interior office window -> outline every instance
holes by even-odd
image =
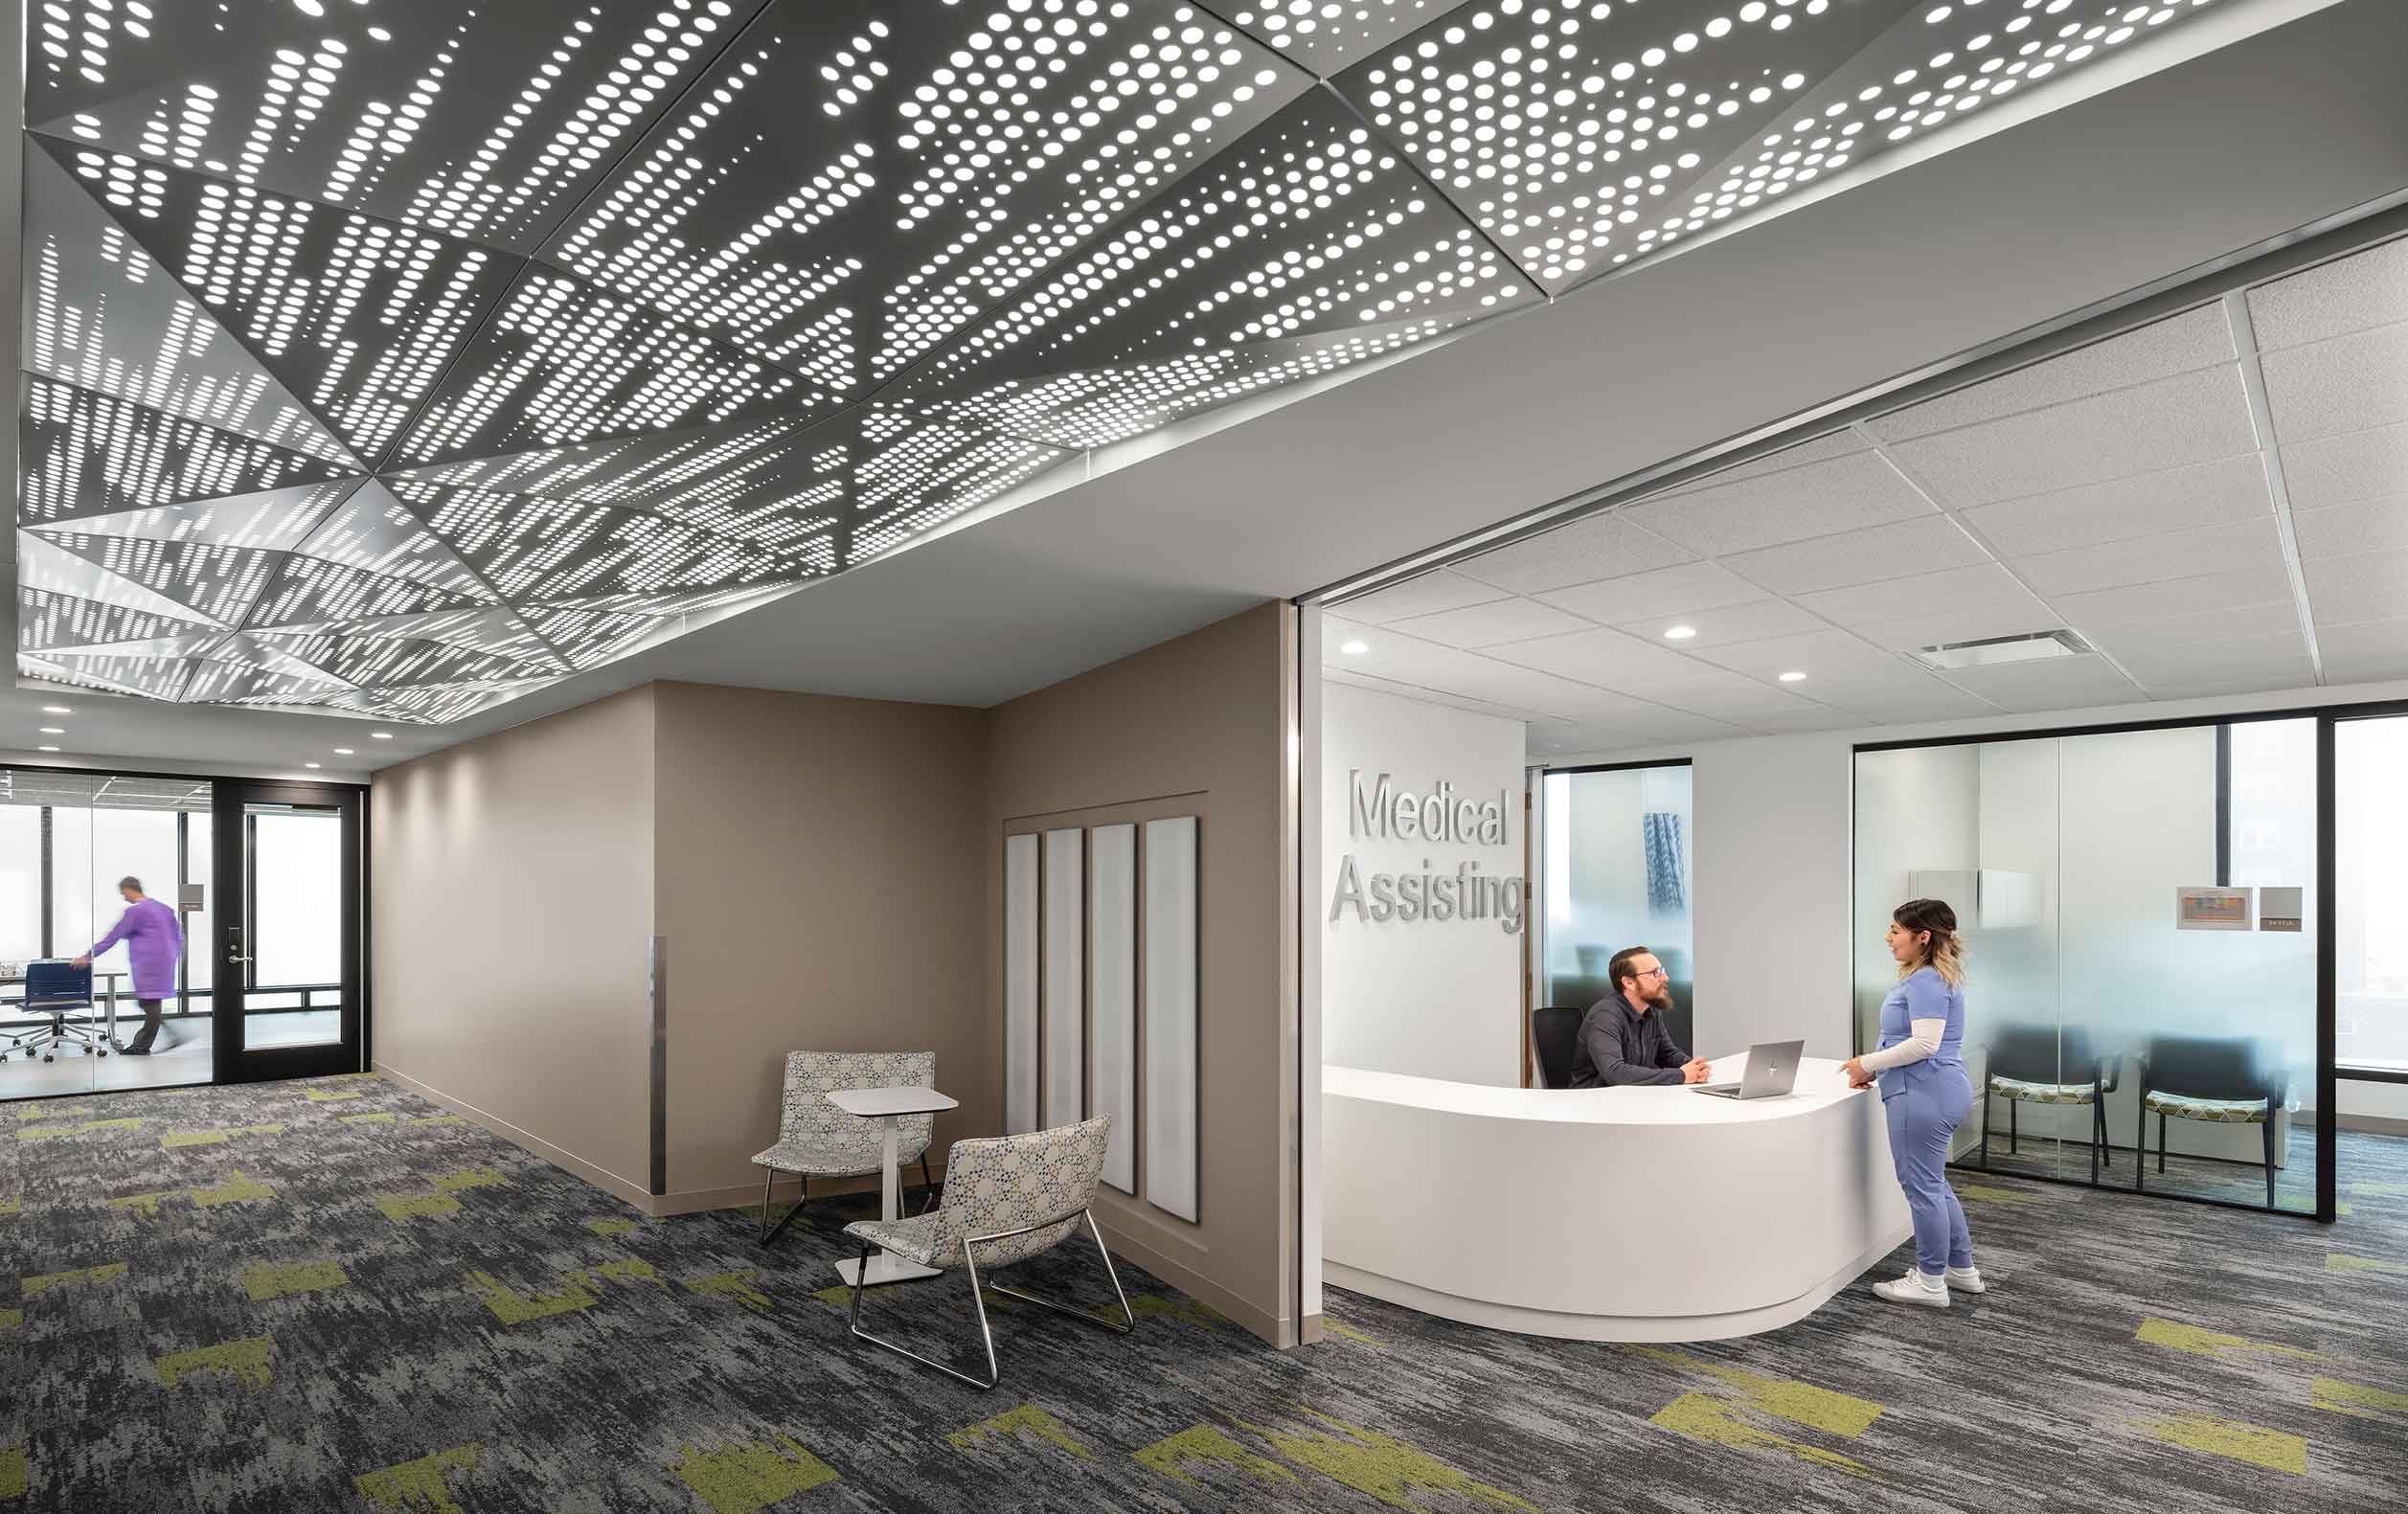
[[[1957,1138],[1959,1161],[1980,1163],[1985,1089],[1990,1132],[1987,1160],[2000,1168],[2086,1181],[2095,1159],[2102,1182],[2133,1186],[2135,1148],[2148,1147],[2150,1188],[2264,1204],[2270,1130],[2277,1204],[2313,1209],[2316,988],[2314,721],[2193,726],[1859,753],[1856,794],[1855,948],[1859,1044],[1877,1045],[1879,1004],[1897,979],[1881,938],[1892,909],[1906,897],[1943,897],[1956,911],[1969,950],[1965,1047],[1977,1105]],[[2214,903],[2218,884],[2302,891],[2297,922]],[[2169,1170],[2154,1169],[2161,1113]],[[2144,1085],[2156,1096],[2144,1117]]]
[[[340,983],[341,825],[338,815],[332,812],[256,813],[252,818],[250,940],[255,983],[263,988],[330,985]]]
[[[32,804],[0,803],[0,962],[19,963],[41,956],[41,808]]]
[[[1584,1009],[1612,991],[1605,973],[1610,957],[1626,946],[1645,945],[1657,955],[1670,975],[1675,1009],[1667,1015],[1667,1028],[1686,1046],[1692,1033],[1693,958],[1692,845],[1692,770],[1686,763],[1547,773],[1541,788],[1543,906],[1539,977],[1545,1005]]]
[[[182,817],[185,827],[185,857],[182,883],[201,885],[205,909],[182,914],[187,944],[184,963],[186,999],[193,1012],[209,1011],[215,955],[211,926],[214,900],[212,812],[204,807],[185,811]]]
[[[2337,721],[2335,729],[2336,1021],[2338,1064],[2348,1067],[2408,1072],[2408,716]]]
[[[91,934],[72,941],[60,939],[60,952],[80,952],[112,928],[126,907],[118,885],[127,875],[140,879],[148,894],[173,907],[178,874],[174,812],[151,809],[107,807],[107,794],[102,792],[100,806],[84,813],[88,884],[82,914],[91,923]],[[128,948],[122,942],[95,961],[96,969],[129,972]],[[130,978],[120,982],[121,993],[131,995]]]

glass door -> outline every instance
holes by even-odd
[[[361,1006],[360,796],[356,790],[242,780],[218,781],[207,840],[213,884],[206,913],[214,941],[213,1001],[219,1082],[235,1082],[360,1071],[363,1064]]]

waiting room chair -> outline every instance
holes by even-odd
[[[793,1051],[787,1056],[783,1088],[781,1127],[777,1143],[750,1159],[765,1169],[760,1244],[768,1245],[804,1210],[809,1177],[854,1177],[883,1173],[883,1134],[880,1121],[854,1117],[838,1108],[825,1096],[834,1091],[898,1086],[933,1086],[933,1051],[875,1052]],[[923,1169],[923,1210],[935,1192],[926,1155],[933,1137],[933,1114],[897,1117],[897,1162],[905,1164],[917,1159]],[[770,1221],[771,1185],[780,1172],[795,1174],[802,1182],[796,1204],[773,1225]]]
[[[2158,1116],[2158,1171],[2165,1172],[2167,1121],[2170,1117],[2217,1123],[2254,1123],[2262,1125],[2267,1209],[2275,1208],[2275,1117],[2286,1102],[2284,1080],[2258,1045],[2244,1039],[2153,1038],[2136,1067],[2140,1104],[2136,1160],[2136,1192],[2145,1186],[2147,1119],[2152,1112]]]
[[[862,1277],[874,1253],[883,1249],[927,1268],[964,1267],[984,1345],[987,1366],[984,1380],[861,1328],[862,1282],[853,1285],[849,1320],[852,1335],[983,1390],[994,1388],[1000,1374],[984,1299],[984,1289],[1124,1335],[1134,1332],[1134,1316],[1089,1209],[1105,1156],[1110,1118],[1099,1117],[1079,1123],[1014,1136],[960,1141],[950,1147],[943,1201],[934,1211],[896,1221],[861,1221],[848,1226],[845,1233],[862,1241]],[[1114,1290],[1123,1319],[1118,1322],[1063,1303],[995,1284],[982,1284],[981,1272],[1023,1261],[1051,1250],[1071,1235],[1083,1220]]]
[[[1548,1089],[1571,1088],[1572,1070],[1576,1060],[1579,1031],[1584,1013],[1581,1009],[1563,1007],[1544,1007],[1533,1011],[1532,1042],[1541,1074]]]
[[[2087,1105],[2092,1109],[2091,1183],[2097,1183],[2101,1160],[2113,1166],[2104,1111],[2105,1096],[2116,1091],[2121,1073],[2121,1057],[2091,1055],[2085,1031],[2072,1028],[2012,1026],[2002,1028],[1985,1051],[1981,1137],[1983,1170],[1990,1168],[1989,1123],[1992,1098],[2008,1099],[2010,1154],[2017,1150],[2019,1104]]]

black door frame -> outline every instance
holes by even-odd
[[[358,1072],[366,1066],[364,943],[365,888],[365,791],[357,787],[260,780],[213,778],[211,951],[215,954],[212,988],[214,1082],[231,1084]],[[248,1050],[242,1044],[246,1025],[245,989],[250,964],[248,907],[251,851],[247,806],[258,802],[337,810],[341,823],[340,864],[344,894],[339,959],[342,985],[339,1041],[324,1045]]]

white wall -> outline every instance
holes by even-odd
[[[1504,931],[1498,918],[1399,921],[1358,919],[1351,907],[1331,920],[1331,902],[1350,854],[1367,882],[1373,873],[1422,872],[1453,874],[1463,862],[1477,862],[1482,876],[1521,878],[1525,851],[1522,803],[1524,724],[1331,682],[1322,685],[1322,861],[1316,905],[1324,925],[1322,1029],[1324,1064],[1503,1086],[1520,1084],[1522,933]],[[1397,788],[1426,795],[1443,779],[1466,801],[1493,802],[1506,796],[1504,846],[1354,835],[1350,773],[1358,769],[1369,785],[1386,771]]]

